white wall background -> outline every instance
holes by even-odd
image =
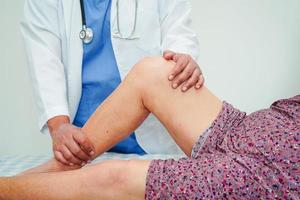
[[[194,27],[199,37],[201,48],[201,62],[208,87],[219,96],[243,110],[250,112],[270,105],[274,100],[295,95],[300,93],[300,0],[192,0]],[[50,138],[39,133],[37,127],[34,102],[31,89],[19,27],[19,21],[22,14],[23,0],[1,0],[0,15],[0,45],[0,156],[9,155],[38,155],[51,153],[51,143]]]

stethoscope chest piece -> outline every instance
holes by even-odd
[[[80,32],[79,36],[81,40],[82,40],[84,44],[90,44],[92,41],[94,36],[93,31],[91,28],[87,28],[86,26],[83,26],[82,30]]]

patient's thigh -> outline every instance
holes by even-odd
[[[160,101],[153,101],[153,107],[157,108],[152,112],[161,119],[160,120],[165,126],[171,134],[173,138],[176,142],[189,157],[191,153],[192,148],[206,129],[210,127],[212,123],[216,118],[220,111],[223,104],[204,87],[202,89],[198,90],[193,89],[187,93],[183,93],[179,90],[174,90],[169,87],[165,85],[166,88],[164,93],[163,93]]]

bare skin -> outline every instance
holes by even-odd
[[[209,127],[220,111],[223,103],[206,88],[202,87],[199,91],[194,89],[184,93],[179,90],[174,90],[170,88],[170,82],[166,78],[174,66],[174,62],[167,62],[163,59],[158,57],[154,57],[145,59],[136,65],[121,85],[96,111],[82,129],[92,143],[95,148],[95,157],[103,153],[128,135],[140,125],[151,112],[155,115],[168,130],[175,141],[180,146],[187,156],[190,156],[193,146],[205,129]],[[0,178],[0,199],[12,200],[17,199],[47,199],[51,200],[70,199],[143,199],[145,194],[145,190],[147,171],[151,161],[140,161],[136,160],[128,161],[110,161],[72,171],[62,172],[52,172],[54,171],[67,170],[54,159],[49,162],[22,175],[17,177],[5,178]]]
[[[70,123],[70,120],[68,116],[56,116],[48,121],[47,124],[52,138],[54,157],[60,162],[65,165],[71,165],[69,166],[77,165],[81,166],[89,162],[93,155],[94,155],[93,146],[84,133],[77,127]],[[172,82],[171,86],[175,89],[181,86],[182,93],[187,91],[194,86],[195,89],[200,89],[204,82],[204,79],[200,68],[196,61],[190,56],[186,54],[171,52],[173,51],[164,51],[163,57],[167,60],[171,60],[176,63],[173,68],[169,73],[168,79]]]

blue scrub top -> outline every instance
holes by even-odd
[[[110,21],[111,5],[111,0],[85,0],[84,3],[86,14],[87,27],[93,28],[94,36],[92,43],[83,46],[82,84],[82,94],[78,109],[73,124],[79,127],[82,127],[97,108],[116,88],[121,82],[120,76],[113,49],[111,39]],[[129,136],[129,137],[122,141],[110,150],[111,152],[144,154],[146,153],[138,144],[134,133]]]

